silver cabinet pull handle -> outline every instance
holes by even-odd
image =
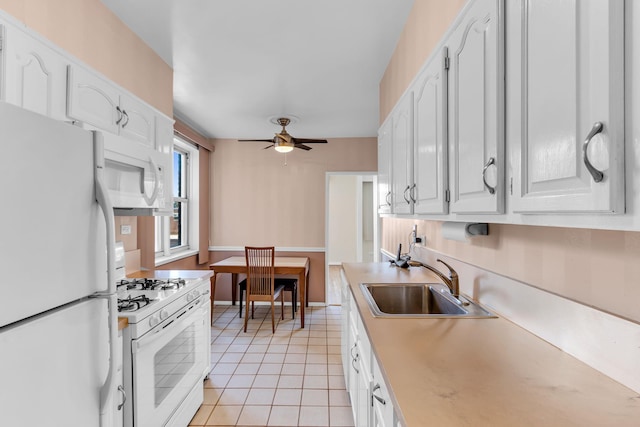
[[[374,403],[373,399],[375,398],[376,400],[384,405],[386,405],[386,400],[383,398],[376,395],[375,396],[375,391],[376,391],[381,388],[380,384],[378,383],[377,383],[372,390],[371,395],[372,395],[372,399],[371,403],[372,407]]]
[[[390,198],[392,193],[390,192],[392,191],[389,191],[386,196],[385,200],[387,205],[390,206],[391,206],[391,203]]]
[[[603,131],[603,124],[600,122],[596,122],[587,136],[583,144],[583,160],[586,167],[589,172],[592,176],[594,181],[597,183],[602,181],[604,177],[603,172],[599,171],[592,165],[588,157],[588,147],[593,137],[599,133]]]
[[[118,386],[118,391],[122,392],[121,393],[123,398],[121,403],[117,406],[117,410],[121,410],[125,404],[127,397],[124,387],[121,385]]]
[[[413,203],[416,203],[416,200],[414,196],[414,191],[416,187],[416,186],[415,182],[410,188],[409,197]]]
[[[118,113],[118,119],[116,121],[116,125],[120,125],[121,120],[122,122],[123,117],[123,113],[119,106],[116,106],[116,110]]]
[[[407,204],[409,204],[411,203],[409,199],[408,199],[406,194],[410,187],[408,184],[407,186],[404,190],[403,195],[403,197]]]
[[[486,179],[486,172],[488,168],[492,165],[495,165],[495,158],[491,157],[484,166],[483,170],[482,171],[482,177],[485,188],[486,187],[490,194],[494,194],[495,192],[495,187],[490,186],[487,182]]]
[[[126,127],[129,122],[129,117],[127,112],[125,111],[127,110],[122,109],[122,112],[126,119],[126,120],[122,125],[123,128]]]
[[[354,369],[357,374],[359,374],[359,371],[356,365],[356,364],[359,359],[359,353],[356,353],[354,357],[353,352],[354,351],[352,350],[357,349],[357,342],[351,349],[352,361],[351,361],[353,369]]]

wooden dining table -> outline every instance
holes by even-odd
[[[309,257],[280,257],[276,256],[274,260],[274,271],[275,275],[298,275],[298,290],[300,306],[300,318],[301,328],[304,328],[305,314],[305,306],[308,305],[308,292]],[[246,274],[247,271],[246,260],[244,256],[233,256],[209,265],[209,269],[213,270],[213,275],[211,279],[212,311],[213,307],[217,275],[223,273],[231,273],[231,277],[232,305],[235,305],[237,297],[238,274]]]

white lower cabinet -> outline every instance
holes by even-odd
[[[370,388],[371,376],[367,369],[368,368],[365,360],[368,354],[363,350],[363,346],[362,338],[358,330],[358,323],[359,317],[352,297],[349,293],[349,310],[347,326],[349,347],[348,352],[349,360],[345,376],[352,407],[354,422],[355,427],[365,427],[369,426],[370,412],[368,402],[368,393]]]
[[[352,295],[346,283],[343,278],[342,325],[342,359],[346,385],[351,402],[354,419],[354,426],[359,427],[392,427],[394,422],[394,409],[389,397],[388,388],[383,378],[377,361],[373,353],[370,341]]]
[[[354,362],[354,368],[356,371],[356,388],[355,395],[351,396],[354,415],[354,425],[357,427],[367,427],[371,425],[371,418],[370,397],[371,375],[367,369],[365,361],[364,362],[365,355],[361,348],[357,348],[357,355],[359,356]]]
[[[372,409],[371,413],[372,419],[371,425],[374,427],[392,427],[394,420],[394,411],[389,396],[388,390],[383,378],[379,366],[375,357],[372,357],[372,378],[371,401]]]

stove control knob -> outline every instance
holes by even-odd
[[[159,314],[161,320],[165,320],[169,315],[169,313],[164,309],[162,309]]]
[[[159,316],[157,315],[152,315],[149,320],[149,323],[151,327],[153,327],[157,325],[160,321]]]
[[[195,290],[187,294],[187,301],[190,302],[196,299],[197,299],[200,294],[198,290]]]

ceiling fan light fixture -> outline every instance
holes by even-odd
[[[289,142],[278,139],[278,140],[274,145],[275,150],[280,153],[287,153],[292,151],[295,145],[291,142]]]

